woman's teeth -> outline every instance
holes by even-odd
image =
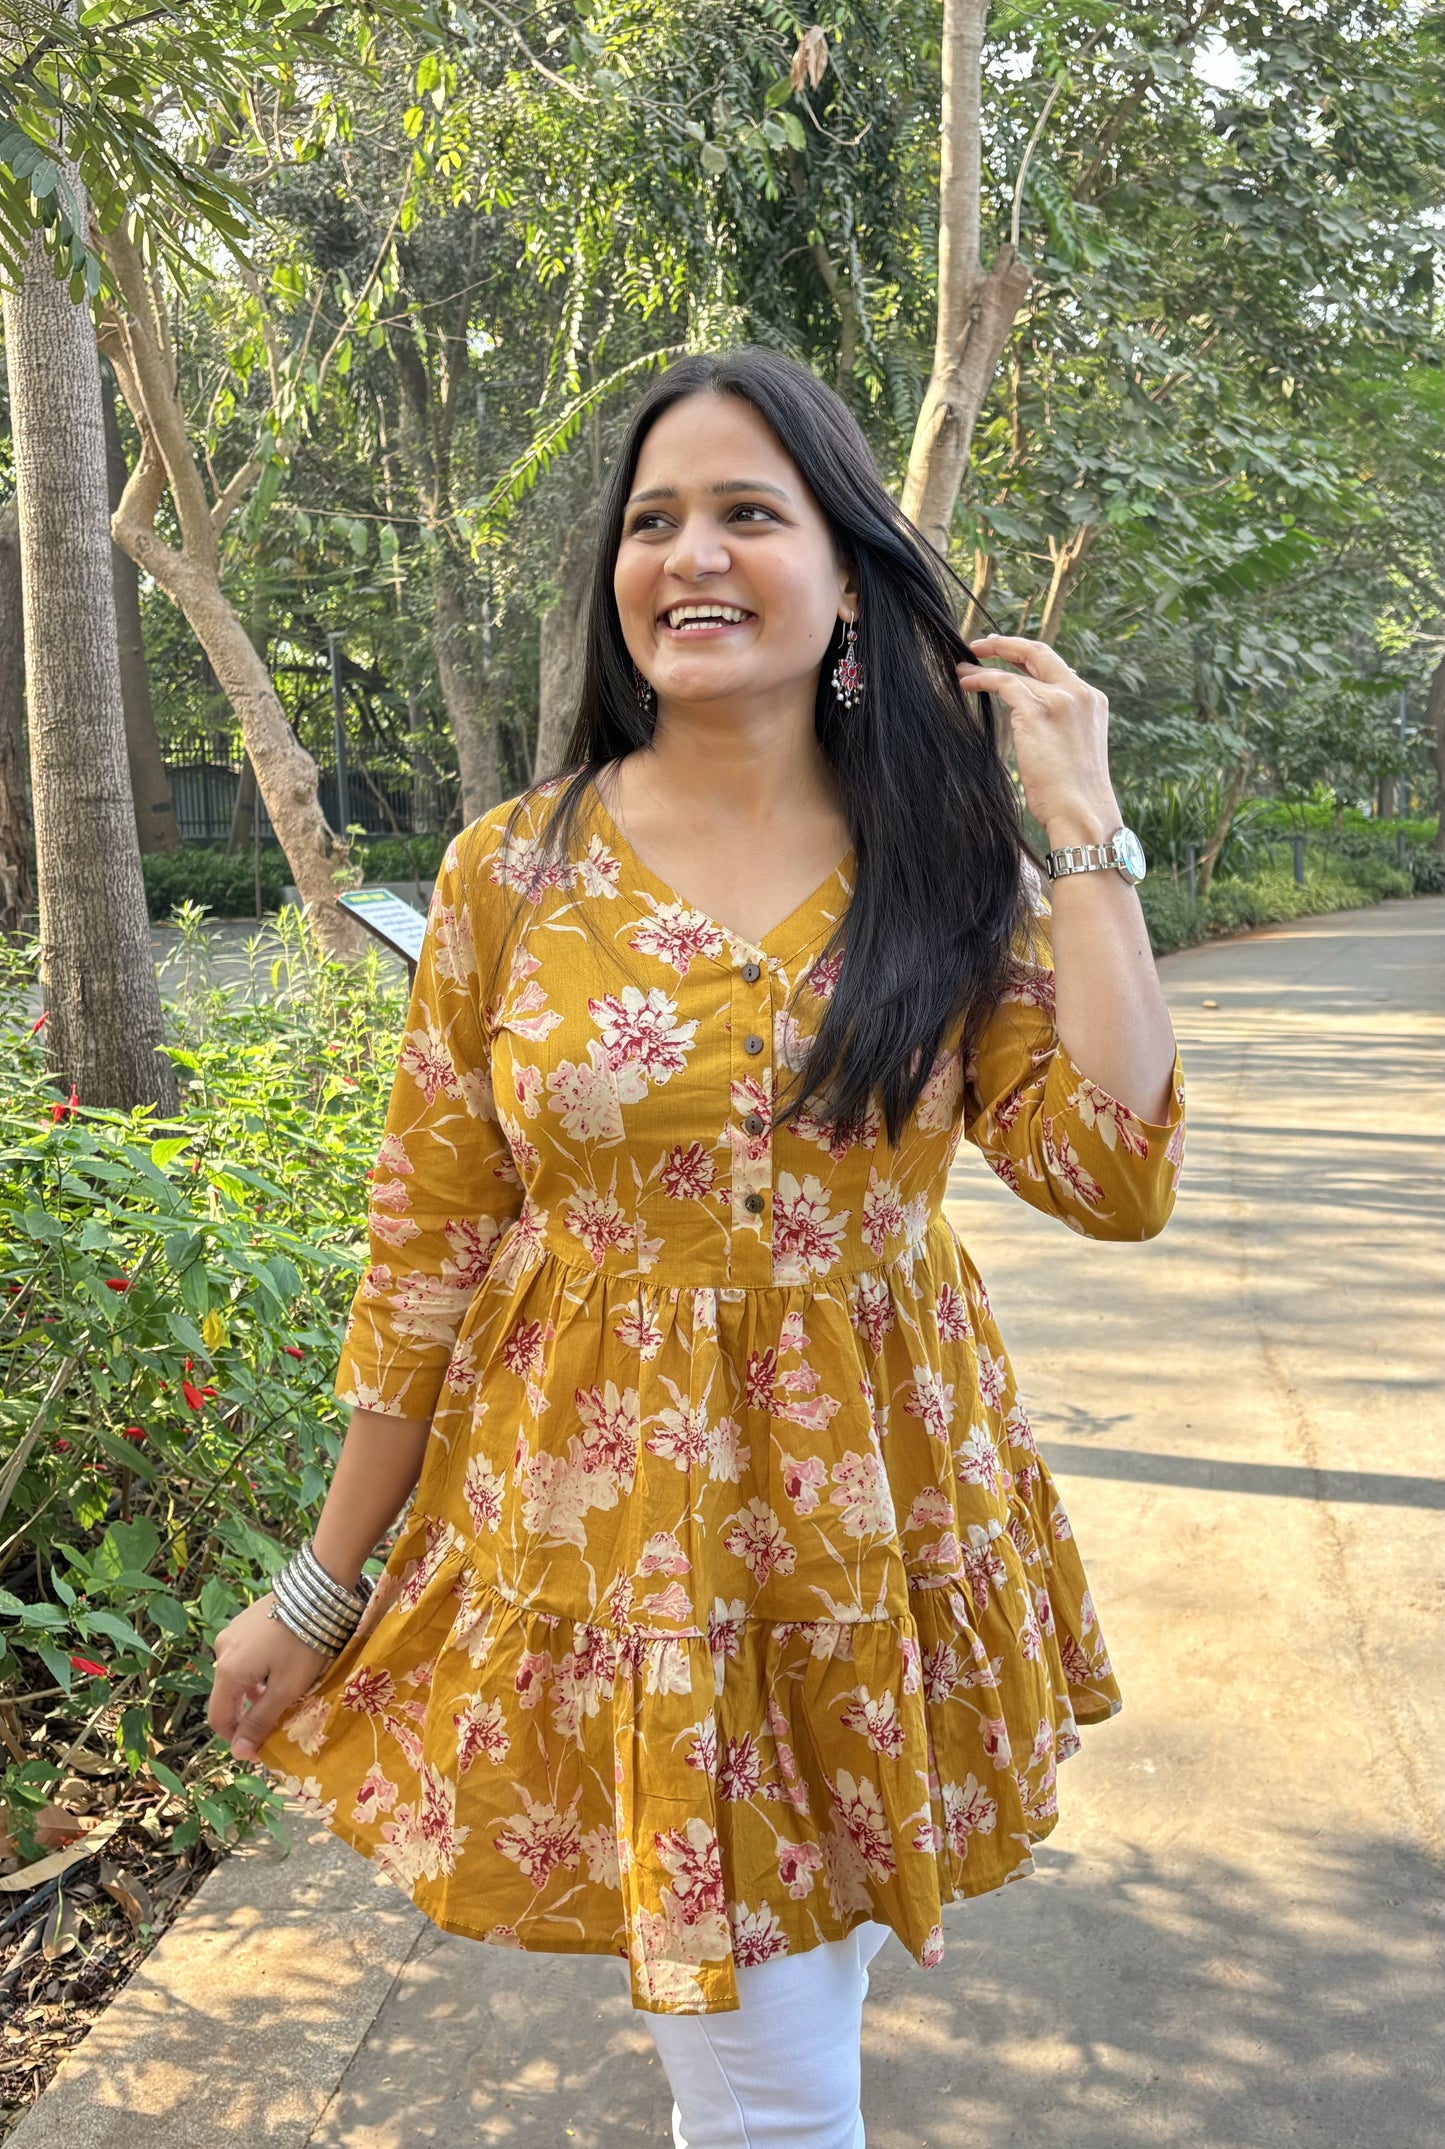
[[[754,616],[743,608],[713,606],[685,606],[672,609],[663,615],[665,623],[675,632],[695,631],[725,624],[740,624]]]

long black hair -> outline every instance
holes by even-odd
[[[928,1078],[945,1032],[962,1012],[964,1053],[1005,988],[1013,936],[1029,917],[1021,857],[1041,863],[1024,836],[1016,791],[996,748],[990,697],[963,693],[954,668],[971,655],[956,626],[950,590],[967,588],[888,495],[878,476],[865,437],[843,400],[804,366],[767,348],[743,347],[679,359],[642,396],[605,484],[586,625],[580,696],[557,789],[538,828],[539,860],[566,856],[584,794],[607,763],[650,745],[656,718],[642,709],[614,595],[614,571],[641,446],[654,422],[681,399],[701,394],[735,395],[757,409],[798,469],[857,577],[857,648],[864,690],[850,711],[838,703],[829,682],[844,630],[840,623],[820,667],[815,708],[816,736],[834,774],[857,865],[849,904],[818,960],[842,951],[841,969],[791,1098],[774,1110],[775,1127],[808,1104],[842,1132],[861,1127],[871,1104],[881,1108],[889,1143],[896,1144]],[[504,842],[537,787],[522,792],[507,821]]]

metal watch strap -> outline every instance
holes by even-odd
[[[1048,865],[1051,878],[1064,877],[1073,872],[1114,868],[1116,864],[1112,840],[1108,843],[1061,846],[1048,853]]]

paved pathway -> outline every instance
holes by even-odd
[[[1127,1703],[1061,1771],[1062,1824],[1036,1855],[1037,1876],[947,1913],[947,1959],[926,1975],[891,1940],[875,1965],[867,2012],[865,2098],[869,2149],[1357,2149],[1420,2149],[1445,2137],[1441,2031],[1440,1754],[1441,1033],[1445,900],[1432,897],[1304,922],[1165,958],[1161,966],[1185,1060],[1192,1119],[1179,1207],[1164,1236],[1141,1247],[1090,1243],[1024,1209],[967,1150],[957,1169],[952,1214],[980,1264],[1085,1554]],[[669,2142],[666,2089],[614,1962],[511,1955],[437,1933],[345,1846],[301,1821],[290,1860],[248,1850],[221,1867],[13,2138],[18,2149],[410,2149],[421,2143],[591,2149]]]

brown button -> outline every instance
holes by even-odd
[[[742,966],[742,976],[749,983],[757,982],[761,974],[761,967],[755,962],[750,960]]]
[[[750,1136],[756,1136],[762,1132],[764,1123],[760,1115],[754,1112],[749,1112],[744,1118],[742,1123],[745,1130]]]
[[[764,1207],[764,1196],[759,1193],[749,1193],[744,1200],[744,1206],[750,1212],[756,1214],[761,1212]]]
[[[744,1048],[747,1053],[754,1055],[764,1050],[764,1040],[760,1035],[752,1034],[744,1039]]]

